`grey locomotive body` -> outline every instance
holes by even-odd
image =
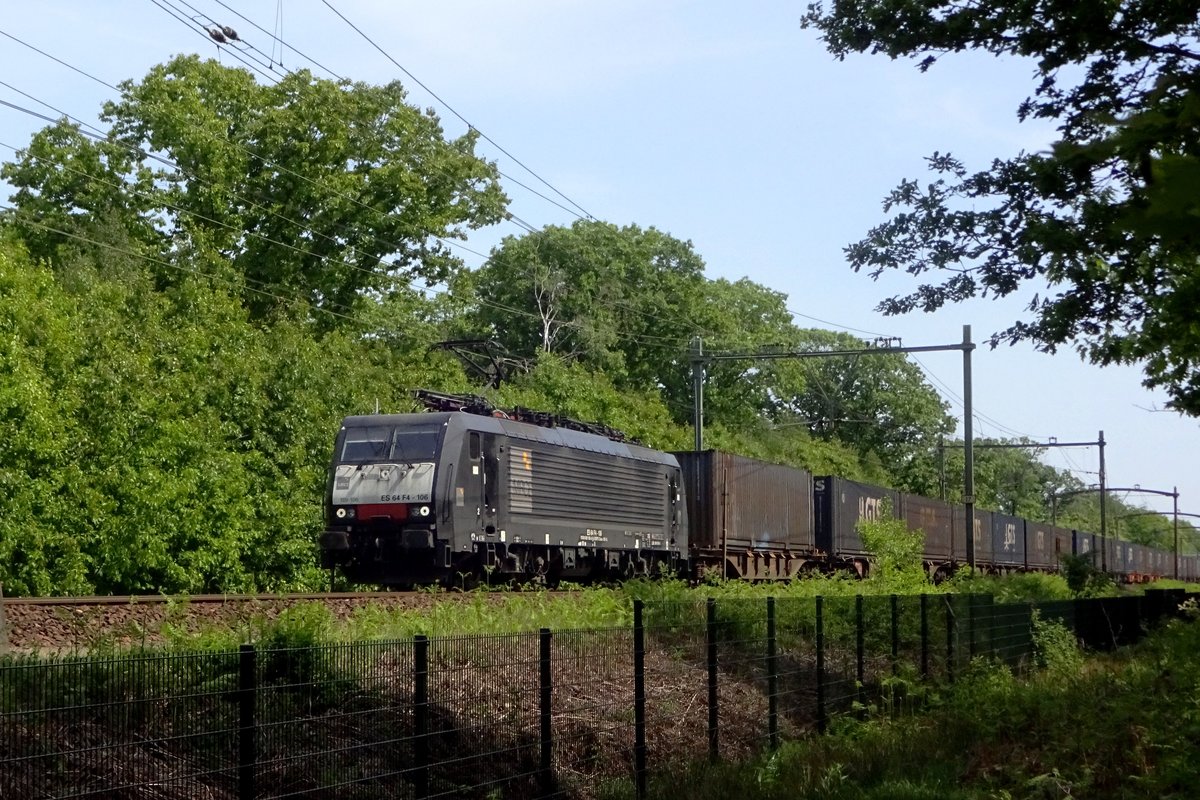
[[[679,463],[671,455],[596,434],[462,412],[415,413],[346,417],[338,434],[326,492],[326,529],[320,540],[323,566],[341,569],[351,582],[401,586],[439,582],[450,584],[482,577],[544,581],[629,577],[674,570],[687,553],[687,524]]]

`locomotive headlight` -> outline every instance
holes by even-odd
[[[428,505],[424,505],[419,507],[418,512],[419,516],[425,517],[429,515],[430,509]]]
[[[338,518],[345,518],[348,511],[344,508],[338,508],[335,513]]]

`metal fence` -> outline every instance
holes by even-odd
[[[611,781],[631,781],[641,797],[651,773],[698,759],[739,759],[779,745],[780,739],[825,731],[842,716],[904,711],[918,702],[925,681],[952,681],[975,657],[997,658],[1019,671],[1034,661],[1034,616],[1063,623],[1093,648],[1134,642],[1154,620],[1178,608],[1183,592],[1157,592],[1144,597],[1033,604],[995,604],[990,596],[939,595],[635,603],[633,628],[402,640],[295,648],[242,646],[239,651],[178,654],[135,653],[102,657],[7,657],[0,661],[0,798],[299,798],[594,797]]]

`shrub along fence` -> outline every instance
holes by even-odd
[[[1186,596],[1178,590],[1137,597],[1031,604],[993,604],[991,596],[938,595],[636,603],[631,629],[556,631],[283,648],[243,645],[239,651],[55,657],[10,656],[0,661],[0,798],[277,798],[594,797],[606,781],[631,781],[641,797],[653,770],[701,758],[740,758],[777,746],[782,738],[824,731],[838,715],[904,709],[924,681],[949,681],[975,657],[994,657],[1020,670],[1033,663],[1033,614],[1065,624],[1088,646],[1106,648],[1135,641],[1155,620],[1174,611]]]

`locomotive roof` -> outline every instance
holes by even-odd
[[[424,413],[362,415],[345,417],[342,428],[353,427],[423,424],[449,424],[463,430],[502,434],[513,438],[605,454],[678,466],[674,455],[635,444],[615,441],[604,436],[558,427],[545,427],[517,421],[462,412],[430,412]]]

